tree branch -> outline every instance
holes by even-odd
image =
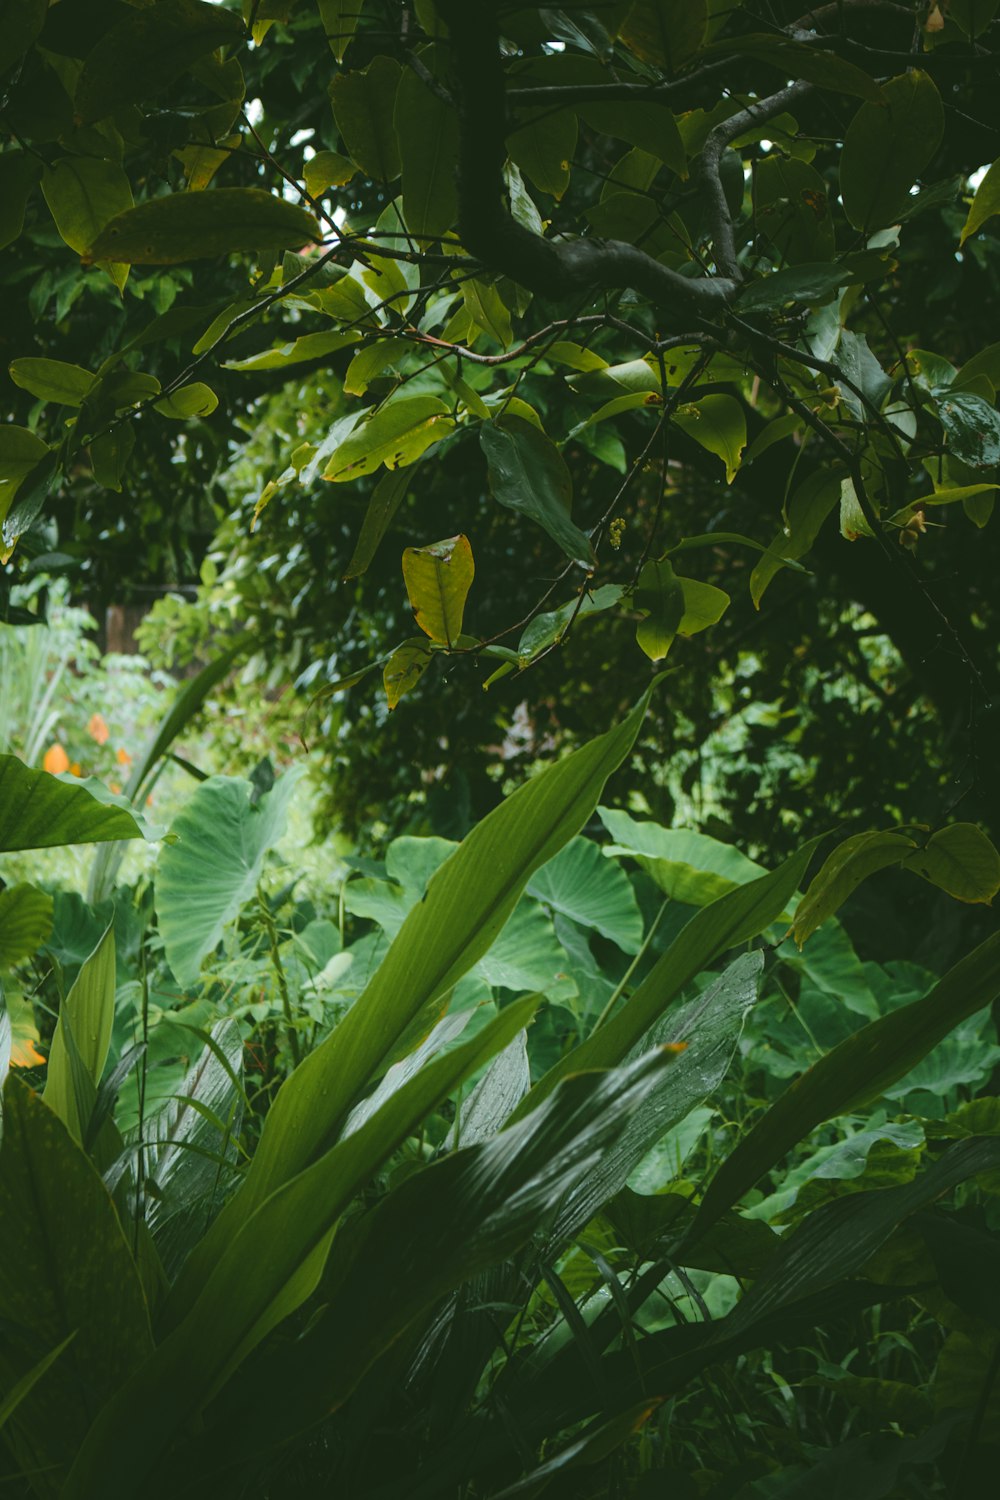
[[[699,158],[698,173],[711,202],[712,220],[712,235],[716,265],[725,276],[738,283],[742,281],[742,273],[737,261],[732,220],[721,179],[721,164],[724,151],[732,141],[749,130],[775,116],[811,91],[812,84],[799,81],[770,96],[754,102],[719,124],[708,135]]]
[[[630,288],[649,298],[676,327],[719,316],[736,292],[734,282],[720,278],[688,278],[658,262],[639,248],[625,242],[587,238],[558,241],[537,236],[515,221],[506,206],[503,176],[507,103],[494,0],[436,0],[438,10],[450,30],[454,68],[454,92],[460,124],[458,181],[460,238],[468,251],[479,260],[541,296],[557,301],[582,292]]]

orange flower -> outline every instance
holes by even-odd
[[[111,792],[116,795],[121,793],[122,787],[116,782],[110,782],[108,785]]]
[[[95,712],[91,717],[87,726],[87,731],[97,744],[103,746],[109,738],[109,729],[102,716]]]
[[[43,759],[43,767],[45,771],[55,775],[63,773],[69,769],[70,765],[69,758],[64,748],[57,742],[52,744],[46,752]]]
[[[79,762],[74,762],[69,766],[70,774],[76,777],[81,777],[83,773],[81,765]]]
[[[119,764],[126,767],[132,765],[132,758],[128,751],[123,747],[119,747],[116,753],[116,759]]]

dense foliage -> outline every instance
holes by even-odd
[[[1000,486],[1000,347],[988,334],[999,299],[998,0],[605,0],[222,0],[0,0],[0,284],[3,288],[0,549],[0,1484],[20,1497],[506,1496],[957,1497],[979,1493],[997,1463],[1000,938],[990,904],[1000,888],[996,491]],[[131,666],[90,639],[106,608],[155,598]]]

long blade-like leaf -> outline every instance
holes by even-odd
[[[431,879],[424,899],[411,910],[373,979],[329,1038],[306,1058],[277,1094],[245,1182],[186,1266],[167,1307],[170,1321],[182,1315],[235,1231],[272,1191],[302,1170],[322,1147],[373,1073],[390,1061],[402,1038],[430,1016],[436,1003],[489,949],[516,906],[531,876],[579,831],[596,806],[607,778],[622,762],[635,741],[648,701],[648,691],[623,722],[524,784],[469,834]]]
[[[374,1117],[270,1196],[227,1243],[190,1312],[103,1410],[86,1438],[62,1494],[62,1500],[89,1500],[96,1492],[110,1500],[132,1500],[175,1432],[205,1405],[210,1396],[268,1331],[298,1306],[316,1287],[337,1222],[350,1201],[427,1113],[511,1040],[528,1020],[538,1000],[532,995],[507,1007],[473,1039],[430,1063],[391,1097]]]
[[[565,1057],[544,1076],[515,1112],[515,1120],[536,1106],[568,1072],[617,1065],[638,1044],[687,983],[726,950],[759,934],[780,916],[800,882],[818,840],[812,840],[775,871],[726,893],[695,914],[615,1017]]]
[[[994,934],[952,968],[925,998],[895,1010],[855,1032],[804,1073],[779,1098],[730,1154],[711,1182],[687,1239],[692,1243],[792,1147],[820,1122],[853,1110],[875,1098],[906,1073],[964,1019],[986,1006],[1000,993],[1000,933]]]

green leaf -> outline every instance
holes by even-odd
[[[1000,855],[985,833],[973,823],[956,823],[935,832],[924,847],[906,855],[902,861],[902,868],[911,870],[957,899],[965,902],[990,904],[1000,888]]]
[[[76,1336],[74,1331],[65,1339],[45,1356],[20,1379],[0,1401],[0,1432],[23,1401]]]
[[[796,561],[810,550],[823,522],[840,500],[840,475],[824,470],[819,470],[809,476],[794,493],[788,506],[786,523],[751,574],[750,591],[754,607],[758,609],[764,593],[777,572],[789,561]]]
[[[659,102],[619,102],[605,104],[589,103],[576,106],[576,112],[588,125],[604,134],[626,142],[658,159],[679,175],[685,175],[687,162],[683,143],[673,114]]]
[[[569,918],[582,926],[594,929],[613,942],[626,953],[638,953],[642,942],[643,920],[631,883],[617,864],[605,857],[600,847],[591,840],[581,837],[574,839],[534,875],[528,885],[528,892],[551,910]]]
[[[428,395],[391,399],[357,426],[335,449],[321,477],[336,482],[344,482],[372,472],[382,465],[391,470],[411,465],[431,446],[454,431],[456,424],[447,406],[440,398]]]
[[[724,895],[697,912],[612,1019],[547,1072],[512,1117],[516,1119],[548,1094],[557,1081],[568,1073],[594,1067],[614,1066],[630,1054],[687,983],[728,949],[759,934],[780,917],[797,887],[818,840],[811,841],[777,869]]]
[[[185,1257],[192,1242],[225,1199],[228,1184],[224,1166],[235,1156],[235,1142],[239,1134],[243,1098],[243,1039],[239,1023],[231,1017],[214,1022],[203,1050],[181,1081],[174,1100],[148,1123],[144,1179],[149,1188],[145,1216],[166,1272],[171,1273]]]
[[[510,311],[502,300],[496,287],[486,282],[470,278],[462,282],[463,299],[475,326],[493,338],[505,349],[509,348],[513,340]],[[551,358],[552,349],[546,351]]]
[[[621,39],[642,61],[664,66],[671,74],[701,50],[707,26],[707,0],[637,0],[628,12],[620,31]]]
[[[101,434],[90,443],[88,449],[96,481],[103,487],[121,493],[123,474],[135,447],[135,431],[131,424],[124,423],[118,427]]]
[[[83,254],[85,260],[169,265],[193,259],[218,257],[237,252],[262,253],[299,248],[322,238],[317,222],[309,212],[259,188],[218,188],[196,193],[172,193],[149,200],[116,216],[105,225]]]
[[[487,460],[490,487],[495,499],[506,507],[525,515],[542,527],[568,557],[586,567],[593,565],[594,553],[589,539],[571,520],[572,480],[561,453],[547,436],[525,420],[508,415],[502,425],[484,423],[480,432],[480,444]]]
[[[159,0],[154,7],[126,14],[106,31],[87,54],[75,93],[75,110],[78,121],[90,124],[126,106],[138,104],[155,96],[187,71],[198,59],[229,43],[241,43],[246,33],[239,16],[202,0]]]
[[[457,213],[456,171],[458,147],[458,119],[455,109],[438,96],[409,68],[403,71],[396,93],[393,122],[399,148],[404,216],[408,230],[419,239],[438,238],[453,226]]]
[[[960,245],[964,245],[965,241],[979,229],[989,219],[1000,213],[1000,157],[991,166],[977,188],[960,236]]]
[[[658,561],[650,560],[642,566],[633,596],[634,607],[644,615],[636,627],[636,642],[651,660],[658,661],[666,656],[675,637],[685,610],[684,592],[671,564],[666,558]]]
[[[115,1009],[115,949],[113,922],[108,925],[97,946],[85,961],[69,993],[63,1001],[51,1044],[44,1097],[46,1105],[56,1113],[79,1143],[84,1139],[109,1050]],[[81,1066],[85,1077],[80,1088],[75,1073]]]
[[[361,0],[317,0],[322,27],[334,56],[338,63],[342,61],[347,48],[355,33],[361,10]]]
[[[108,1496],[133,1494],[137,1479],[151,1474],[173,1432],[195,1414],[266,1332],[304,1300],[318,1282],[336,1223],[349,1203],[420,1121],[467,1077],[503,1048],[528,1020],[538,1000],[531,995],[509,1006],[472,1039],[425,1065],[365,1123],[270,1195],[226,1244],[186,1318],[163,1341],[141,1372],[126,1384],[92,1428],[63,1491],[64,1500],[89,1500],[96,1483]],[[165,1388],[175,1392],[170,1403],[155,1399]]]
[[[395,98],[403,70],[393,57],[377,55],[363,72],[340,73],[331,83],[330,94],[335,122],[348,155],[373,182],[388,183],[400,176],[399,145],[393,123]],[[355,5],[357,0],[347,0]]]
[[[0,251],[17,240],[22,232],[27,203],[40,175],[40,164],[25,151],[5,151],[0,156]]]
[[[352,358],[344,380],[343,389],[348,395],[364,395],[372,381],[388,367],[398,369],[402,357],[413,350],[413,342],[407,339],[390,337],[377,339],[358,350]]]
[[[452,647],[461,635],[465,604],[475,571],[472,549],[467,536],[461,535],[419,548],[409,547],[403,551],[402,570],[410,604],[417,624],[432,640]]]
[[[1000,933],[995,933],[952,968],[924,999],[902,1006],[855,1032],[797,1078],[742,1139],[717,1172],[704,1197],[690,1237],[696,1238],[819,1123],[864,1107],[905,1074],[962,1021],[988,1005],[1000,992]]]
[[[42,191],[60,236],[69,247],[83,256],[100,236],[101,232],[112,219],[131,209],[133,200],[129,180],[120,166],[113,162],[88,156],[63,158],[42,170]],[[128,270],[111,254],[92,257],[113,262],[112,275],[120,289],[123,285]]]
[[[546,647],[561,639],[570,625],[593,614],[604,612],[620,603],[625,592],[620,585],[605,584],[592,591],[585,592],[582,599],[575,598],[555,610],[536,615],[525,628],[519,641],[516,655],[525,663]]]
[[[355,174],[357,169],[354,163],[337,152],[326,150],[318,152],[303,165],[303,177],[307,191],[313,198],[322,195],[326,189],[332,186],[344,186]],[[356,11],[357,7],[356,0],[351,0]]]
[[[109,793],[107,802],[101,801],[89,788],[78,781],[64,782],[44,771],[31,769],[13,755],[0,755],[0,852],[56,847],[60,845],[131,839],[144,836],[140,823],[125,807],[114,803]]]
[[[510,158],[538,189],[560,199],[568,188],[570,179],[570,163],[576,149],[578,130],[577,116],[572,111],[564,109],[553,112],[531,111],[528,121],[507,135],[506,144]]]
[[[739,296],[740,311],[757,311],[778,309],[793,301],[808,304],[829,298],[840,287],[854,280],[854,274],[846,265],[826,264],[800,264],[768,275],[750,284]]]
[[[794,937],[800,948],[821,923],[838,909],[858,885],[874,873],[900,863],[909,852],[916,849],[915,841],[900,833],[885,831],[859,834],[845,840],[829,855],[810,885],[794,915]]]
[[[763,964],[762,952],[739,955],[703,992],[681,1008],[664,1016],[642,1043],[643,1056],[662,1046],[682,1048],[657,1090],[651,1091],[630,1117],[623,1132],[576,1191],[565,1196],[550,1234],[553,1245],[563,1243],[580,1232],[599,1209],[625,1187],[628,1178],[650,1149],[718,1087],[726,1073],[738,1043],[746,1016],[756,1000]]]
[[[822,176],[809,164],[796,158],[772,153],[756,163],[753,180],[755,219],[757,229],[777,254],[789,265],[828,263],[834,258],[835,234],[826,185]]]
[[[394,710],[403,696],[413,689],[433,660],[433,655],[425,643],[419,638],[404,643],[393,651],[383,669],[383,684],[389,709]]]
[[[339,330],[310,333],[299,337],[292,341],[239,360],[226,361],[225,368],[241,372],[249,372],[283,368],[326,356],[356,341],[359,336],[356,332],[348,330]]]
[[[875,80],[861,68],[831,52],[816,49],[813,45],[784,36],[754,33],[717,42],[705,50],[705,56],[745,55],[777,68],[785,79],[801,79],[833,92],[858,97],[878,104],[883,99],[883,91]]]
[[[184,1273],[173,1303],[178,1312],[190,1305],[191,1295],[235,1230],[272,1191],[304,1168],[313,1158],[366,1082],[390,1057],[402,1038],[423,1018],[429,1018],[449,991],[490,949],[536,871],[578,833],[592,813],[607,778],[626,758],[638,733],[648,701],[648,692],[620,725],[568,755],[519,788],[476,826],[430,881],[424,898],[412,909],[367,988],[325,1042],[311,1052],[275,1097],[243,1188],[222,1213]]]
[[[889,80],[881,86],[884,102],[867,102],[860,107],[847,132],[841,156],[840,184],[845,213],[854,227],[869,232],[895,222],[908,203],[913,182],[935,154],[943,133],[944,117],[940,94],[930,76],[917,68]]]
[[[344,576],[346,580],[362,575],[367,570],[405,495],[412,478],[411,473],[406,470],[386,470],[376,485],[368,504],[358,540]]]
[[[700,581],[678,576],[683,595],[684,612],[677,628],[677,634],[689,637],[719,622],[731,603],[730,596],[722,589]]]
[[[0,500],[6,499],[2,533],[4,547],[0,551],[0,561],[7,561],[21,535],[28,531],[40,511],[57,477],[62,471],[60,450],[54,449],[46,452],[23,478],[14,493],[0,494]]]
[[[746,421],[741,403],[731,396],[719,394],[706,396],[697,402],[680,407],[673,416],[672,422],[707,450],[722,459],[726,469],[727,481],[731,483],[740,466],[742,451],[746,445]]]
[[[36,1462],[53,1464],[58,1470],[68,1463],[103,1404],[152,1350],[149,1316],[136,1268],[110,1197],[98,1173],[51,1109],[12,1074],[4,1089],[4,1137],[0,1160],[0,1236],[5,1250],[0,1260],[0,1316],[5,1324],[4,1367],[20,1380],[36,1367],[39,1348],[52,1351],[73,1337],[67,1349],[9,1419],[5,1435],[28,1440]]]
[[[359,1225],[357,1240],[334,1246],[320,1292],[323,1309],[297,1344],[293,1356],[279,1349],[262,1364],[252,1391],[243,1384],[223,1396],[220,1423],[209,1440],[226,1442],[237,1406],[278,1422],[287,1435],[306,1428],[346,1400],[374,1359],[449,1291],[515,1252],[545,1227],[556,1199],[582,1184],[650,1094],[672,1078],[677,1067],[661,1054],[609,1073],[567,1079],[546,1104],[519,1124],[439,1160],[389,1193]],[[349,1359],[330,1359],[334,1347],[351,1350]]]
[[[0,0],[0,75],[7,73],[32,45],[39,35],[45,22],[49,0]]]
[[[218,397],[208,385],[202,382],[193,382],[179,388],[155,403],[155,410],[165,417],[184,420],[205,417],[215,410],[218,405]]]
[[[198,786],[170,827],[176,841],[165,845],[160,852],[155,881],[155,904],[168,964],[181,985],[192,986],[198,982],[202,961],[217,945],[225,929],[256,890],[267,853],[284,834],[290,800],[305,768],[299,767],[286,772],[257,804],[251,802],[253,788],[249,780],[215,775]]]
[[[611,853],[633,855],[668,898],[701,908],[740,886],[765,875],[764,869],[734,847],[693,830],[665,828],[650,820],[638,821],[625,812],[602,807],[597,811],[614,842]]]
[[[48,939],[52,931],[53,899],[50,894],[26,883],[17,883],[0,891],[0,970],[5,970],[35,953]]]
[[[71,407],[79,407],[95,384],[96,376],[77,365],[44,358],[23,358],[14,360],[9,367],[10,376],[14,383],[44,401]]]
[[[1000,414],[983,396],[967,390],[951,391],[937,399],[937,411],[947,438],[948,451],[960,460],[974,468],[991,468],[1000,463]]]
[[[45,442],[30,430],[11,424],[3,423],[0,427],[0,501],[2,501],[3,487],[10,486],[16,487],[49,451]]]

